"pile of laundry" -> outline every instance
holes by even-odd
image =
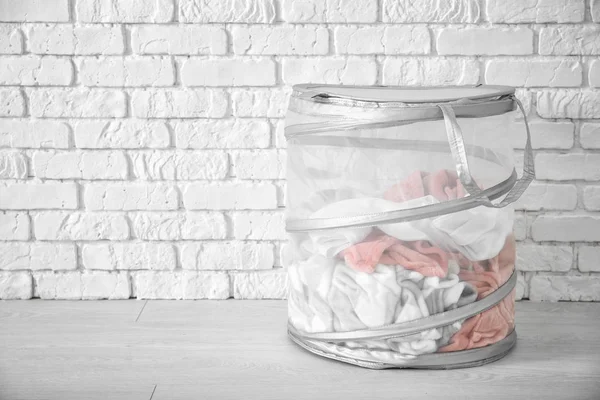
[[[284,262],[288,266],[289,288],[289,316],[291,324],[299,330],[312,333],[323,332],[344,332],[377,327],[420,319],[472,303],[492,293],[512,275],[515,261],[515,242],[512,234],[513,208],[491,208],[480,206],[475,208],[421,220],[382,224],[370,227],[328,229],[292,235],[291,257]],[[414,208],[460,198],[467,195],[454,171],[441,170],[431,174],[418,171],[377,197],[358,197],[349,190],[323,192],[305,204],[312,218],[345,217]],[[492,308],[467,320],[404,337],[381,340],[364,340],[339,344],[352,349],[413,355],[477,348],[500,341],[512,331],[514,324],[514,292]]]

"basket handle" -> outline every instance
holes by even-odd
[[[500,203],[494,204],[482,191],[475,182],[470,172],[464,140],[461,129],[457,121],[455,113],[451,105],[445,104],[440,104],[437,106],[441,109],[444,119],[448,140],[453,158],[456,166],[456,171],[459,178],[467,193],[483,205],[487,207],[500,208],[504,207],[518,200],[535,177],[535,171],[531,141],[531,135],[525,111],[521,102],[515,96],[514,99],[523,115],[527,135],[524,155],[523,172],[522,177],[516,181],[514,185],[504,198]]]

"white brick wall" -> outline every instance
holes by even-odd
[[[515,233],[518,240],[519,298],[538,300],[600,300],[600,26],[600,0],[52,0],[0,0],[0,298],[96,299],[101,298],[257,299],[285,297],[285,274],[278,254],[285,239],[283,214],[286,158],[283,122],[291,84],[303,82],[404,85],[465,85],[483,83],[515,86],[529,113],[538,178],[517,204]],[[520,158],[524,144],[522,130],[507,133]]]

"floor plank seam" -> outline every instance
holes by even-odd
[[[149,400],[153,400],[152,399],[157,387],[157,384],[155,384]]]
[[[145,301],[139,313],[136,318],[135,322],[137,323],[145,308],[148,302],[148,300],[145,300]]]

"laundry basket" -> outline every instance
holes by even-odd
[[[288,271],[288,334],[294,342],[315,354],[368,368],[456,368],[483,364],[503,357],[515,343],[514,305],[516,281],[513,203],[535,177],[529,131],[523,107],[510,87],[486,86],[416,88],[315,85],[295,85],[286,118],[285,133],[288,145],[286,229],[289,237],[281,258]],[[527,135],[521,174],[516,172],[512,146],[516,135]]]

